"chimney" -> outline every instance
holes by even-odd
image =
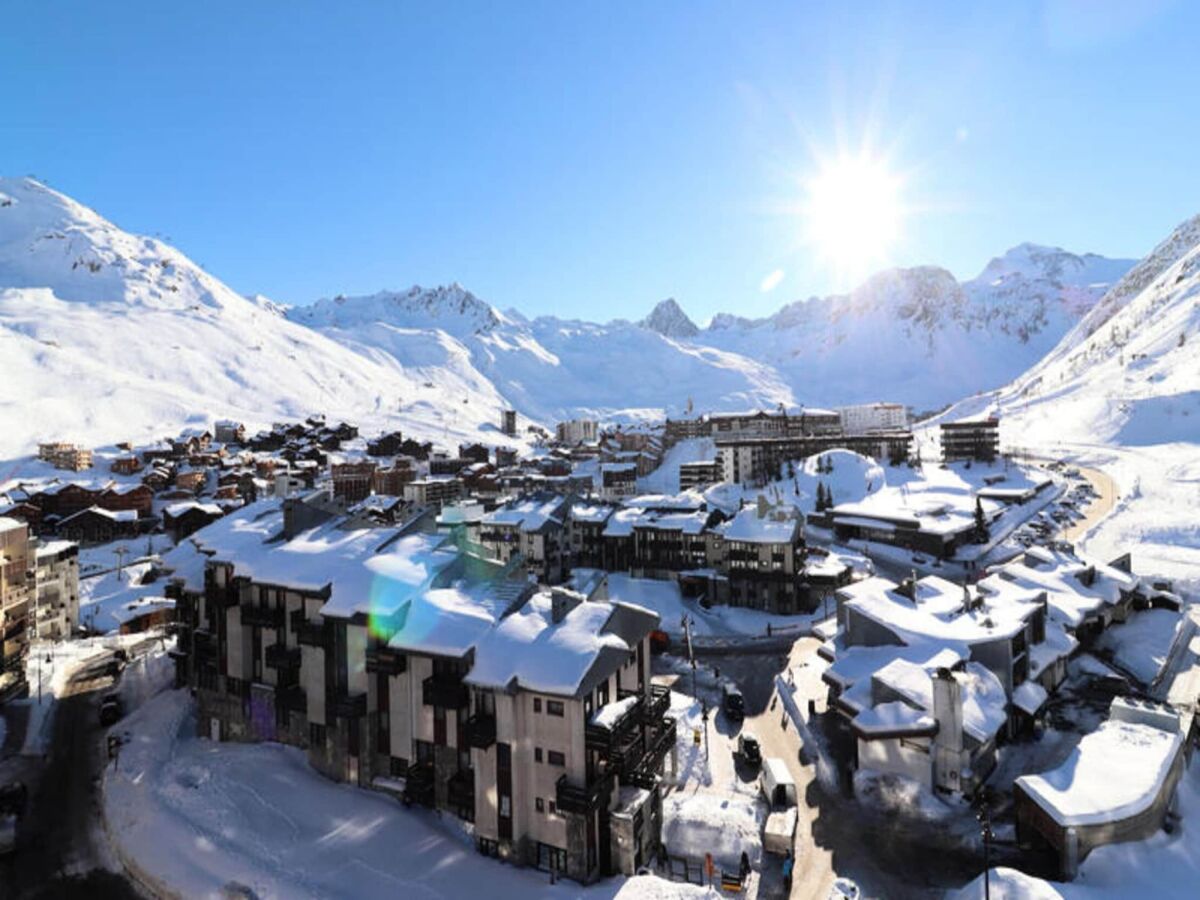
[[[583,602],[585,598],[580,593],[559,587],[553,587],[551,591],[551,615],[553,624],[560,624],[569,613]]]
[[[937,730],[933,741],[935,786],[946,788],[953,791],[961,791],[963,756],[963,710],[960,683],[950,669],[940,668],[932,675],[933,716],[937,724]]]

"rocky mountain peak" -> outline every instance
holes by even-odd
[[[637,324],[670,338],[693,338],[699,333],[699,329],[683,310],[674,298],[667,298],[656,305],[648,317]]]

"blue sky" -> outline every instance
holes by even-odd
[[[34,174],[132,231],[162,235],[239,291],[299,304],[327,295],[459,281],[499,307],[595,319],[642,316],[661,298],[672,295],[699,321],[718,311],[765,314],[790,301],[839,287],[839,277],[802,240],[797,203],[818,159],[868,144],[902,180],[905,215],[888,263],[944,265],[962,278],[977,274],[990,257],[1025,239],[1111,255],[1139,256],[1200,206],[1197,35],[1200,7],[1186,3],[1073,3],[772,4],[768,3],[218,3],[21,4],[8,9],[0,36],[0,174]]]

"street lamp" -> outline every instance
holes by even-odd
[[[984,874],[985,900],[990,900],[990,843],[994,838],[994,834],[991,828],[990,815],[988,807],[988,799],[986,790],[980,794],[980,809],[976,815],[981,827],[981,833],[984,849]]]

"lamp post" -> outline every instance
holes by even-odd
[[[986,792],[981,794],[981,805],[977,817],[981,827],[981,833],[984,849],[984,900],[990,900],[990,843],[994,838],[994,833],[992,832]]]

